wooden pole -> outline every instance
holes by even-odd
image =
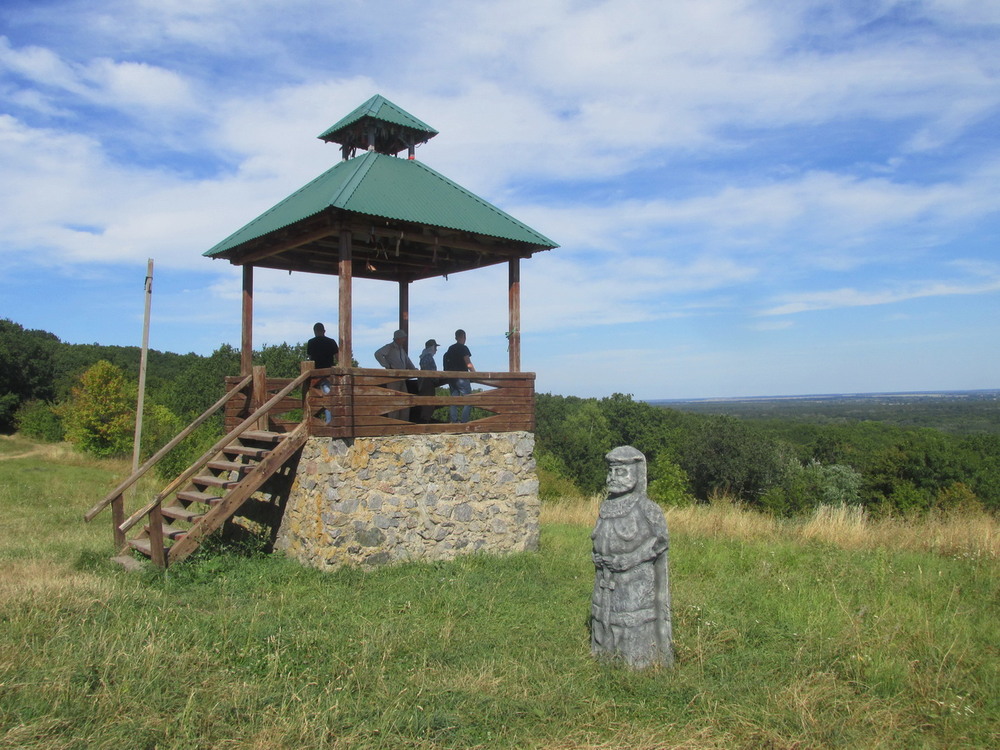
[[[253,337],[252,333],[253,313],[253,265],[243,265],[242,316],[241,363],[241,375],[249,375],[252,371]]]
[[[409,281],[401,279],[398,283],[399,287],[399,329],[405,332],[408,337],[409,329]],[[408,350],[408,338],[407,340],[407,352]]]
[[[147,259],[147,271],[144,285],[145,289],[144,318],[140,361],[138,391],[133,449],[132,473],[138,470],[139,464],[144,406],[144,398],[147,364],[153,269],[153,259]]]
[[[345,367],[352,367],[353,354],[352,349],[352,236],[350,230],[344,229],[340,232],[338,273],[339,285],[338,293],[339,299],[338,322],[339,339],[339,365]]]
[[[520,275],[519,258],[512,258],[509,262],[509,287],[508,292],[509,314],[508,346],[509,356],[509,372],[521,372],[520,334]]]

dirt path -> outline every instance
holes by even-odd
[[[40,445],[22,453],[10,454],[0,454],[0,461],[5,460],[12,460],[25,458],[42,455],[55,455],[61,446],[57,444]],[[13,442],[16,440],[15,436],[0,436],[0,440],[7,442]]]

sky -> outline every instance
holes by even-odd
[[[63,342],[141,345],[147,258],[154,261],[150,348],[203,355],[240,340],[240,269],[202,253],[340,160],[339,149],[315,137],[374,94],[382,95],[441,133],[417,150],[416,158],[560,244],[522,263],[522,367],[537,374],[537,391],[592,398],[627,392],[639,400],[1000,388],[1000,0],[382,0],[5,0],[0,6],[0,318],[56,334]],[[506,370],[507,269],[500,266],[410,285],[411,357],[432,337],[446,345],[464,327],[477,370]],[[254,345],[305,342],[316,320],[336,331],[337,277],[256,270]],[[376,367],[373,351],[391,338],[398,316],[396,285],[355,279],[354,349],[361,366]]]

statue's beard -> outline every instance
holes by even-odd
[[[636,486],[634,482],[628,484],[615,482],[609,482],[607,485],[608,494],[616,497],[628,494],[634,490]]]

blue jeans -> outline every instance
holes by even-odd
[[[471,382],[467,379],[457,379],[449,382],[449,388],[451,396],[466,396],[471,394]],[[450,422],[453,423],[459,422],[464,423],[468,422],[471,410],[471,405],[464,405],[461,420],[457,419],[457,406],[450,406]]]

